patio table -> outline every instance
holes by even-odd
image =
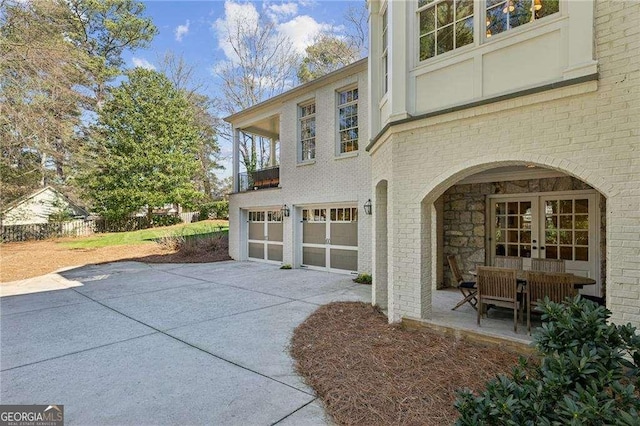
[[[596,285],[596,280],[587,277],[571,274],[571,278],[575,289],[582,289],[586,285]],[[517,270],[516,276],[517,276],[518,285],[525,286],[526,284],[526,278],[527,270]],[[468,272],[473,276],[477,276],[477,270],[472,270]]]

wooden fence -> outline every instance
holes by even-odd
[[[3,243],[8,242],[12,242],[38,240],[42,240],[57,237],[72,236],[74,237],[92,235],[95,231],[95,225],[94,221],[76,220],[60,223],[31,224],[23,225],[2,225],[1,240]]]

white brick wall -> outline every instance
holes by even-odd
[[[230,256],[237,260],[244,260],[241,230],[245,224],[240,216],[240,210],[268,207],[279,208],[286,203],[292,210],[291,218],[284,218],[284,237],[283,262],[297,266],[294,238],[298,238],[295,224],[300,222],[299,207],[332,203],[347,204],[357,206],[359,210],[358,232],[359,252],[358,260],[359,272],[371,273],[371,241],[372,216],[364,214],[363,204],[372,197],[371,186],[371,159],[364,149],[369,139],[367,131],[368,125],[367,79],[366,62],[352,74],[291,99],[268,112],[272,114],[280,113],[280,188],[253,191],[231,195],[230,203]],[[357,84],[359,91],[359,150],[356,155],[345,157],[336,156],[337,142],[337,90]],[[314,163],[301,165],[297,163],[298,104],[314,98],[316,103],[316,157]]]
[[[613,322],[640,324],[640,174],[640,2],[613,2],[597,1],[596,6],[596,55],[599,62],[599,80],[469,109],[393,127],[377,142],[372,151],[372,189],[382,180],[388,180],[389,236],[389,317],[393,322],[401,317],[429,318],[431,305],[432,267],[431,227],[433,201],[455,182],[474,173],[499,166],[533,163],[577,177],[600,191],[607,199],[607,306],[613,311]]]

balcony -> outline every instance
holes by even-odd
[[[269,188],[274,188],[279,186],[279,166],[272,167],[250,172],[238,173],[238,192],[244,192]]]

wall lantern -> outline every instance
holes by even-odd
[[[371,199],[369,199],[365,202],[364,206],[364,210],[367,215],[371,215],[372,213],[372,204]]]
[[[289,217],[290,215],[290,210],[289,208],[286,204],[282,206],[281,211],[282,215],[285,217]]]

